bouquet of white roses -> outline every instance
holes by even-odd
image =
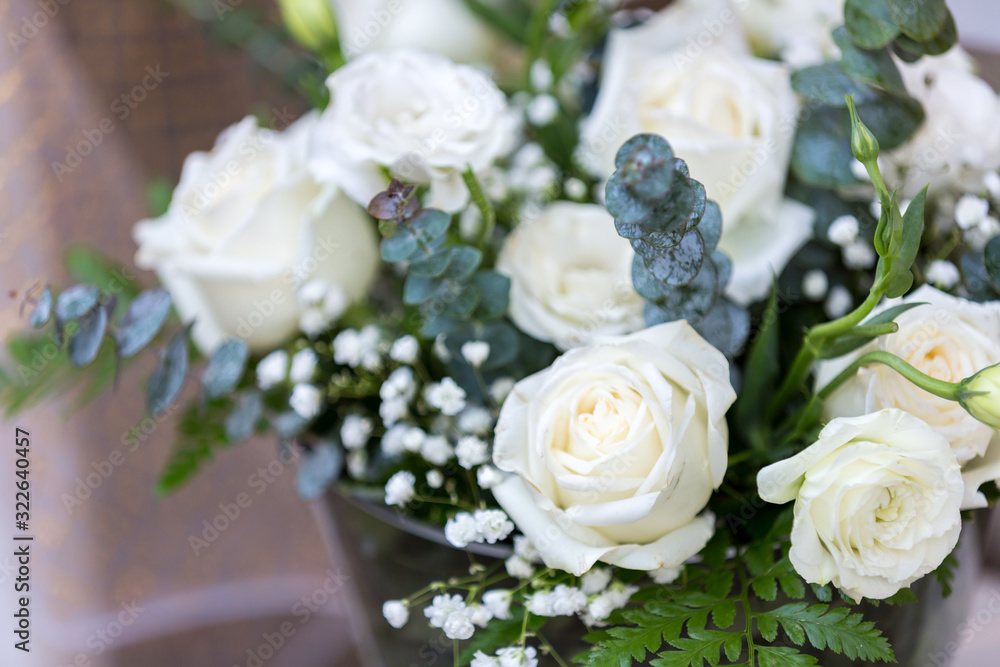
[[[428,623],[454,641],[454,665],[666,665],[812,665],[823,649],[859,662],[895,660],[881,629],[852,607],[863,600],[913,602],[909,585],[932,572],[947,586],[964,517],[1000,495],[1000,221],[1000,101],[973,72],[943,0],[812,0],[803,3],[681,0],[660,11],[622,9],[606,0],[415,0],[405,3],[282,0],[287,26],[327,72],[326,92],[298,119],[248,117],[223,132],[212,151],[190,155],[166,211],[135,226],[138,267],[154,270],[163,287],[111,289],[98,278],[60,291],[47,285],[27,294],[31,327],[50,327],[69,364],[109,371],[163,338],[157,366],[146,388],[151,416],[170,411],[186,383],[200,382],[201,399],[184,410],[178,446],[159,484],[162,492],[178,487],[218,450],[264,432],[304,454],[297,477],[302,496],[314,500],[330,490],[371,498],[438,529],[453,548],[471,550],[468,574],[440,573],[427,586],[382,607],[388,625]],[[14,339],[0,399],[17,409],[66,379],[59,363],[34,371],[29,361],[48,337]],[[504,559],[475,560],[480,543],[510,545]]]

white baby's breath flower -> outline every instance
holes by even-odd
[[[488,444],[484,441],[474,436],[464,436],[458,440],[455,450],[459,463],[463,468],[470,469],[489,460]]]
[[[842,215],[834,220],[830,225],[827,231],[827,235],[830,241],[839,246],[845,247],[853,243],[857,240],[859,233],[859,223],[856,217],[852,215]]]
[[[437,435],[433,435],[425,438],[420,447],[420,455],[427,461],[435,465],[443,465],[454,456],[454,450],[445,437]]]
[[[530,70],[530,81],[533,89],[540,92],[544,92],[550,88],[554,79],[552,70],[548,63],[543,59],[538,59],[532,63]]]
[[[307,348],[300,351],[293,356],[289,373],[290,380],[294,383],[302,383],[310,381],[314,375],[317,364],[317,357],[315,351],[310,348]]]
[[[282,350],[277,350],[264,357],[257,365],[256,371],[257,379],[257,383],[260,389],[266,390],[283,381],[286,377],[288,370],[288,356],[286,352]]]
[[[442,334],[435,338],[435,341],[433,347],[433,353],[439,360],[445,363],[449,362],[451,358],[451,354],[446,345],[446,337]]]
[[[826,273],[821,269],[814,269],[809,271],[803,276],[802,285],[803,294],[808,298],[815,301],[820,300],[827,295],[828,287],[828,278]]]
[[[853,298],[849,290],[845,287],[841,285],[836,285],[830,290],[824,305],[824,310],[827,316],[832,319],[840,318],[850,310],[853,304]]]
[[[1000,173],[993,171],[988,171],[983,176],[983,186],[994,200],[1000,199]]]
[[[497,379],[490,385],[489,390],[490,396],[497,405],[502,404],[513,388],[516,381],[510,377],[502,377]]]
[[[626,586],[619,583],[616,583],[603,592],[588,604],[587,608],[587,612],[591,619],[599,622],[605,620],[612,612],[625,606],[633,594],[639,590],[637,586]]]
[[[329,327],[331,323],[328,317],[324,314],[322,310],[313,307],[303,310],[299,319],[299,329],[311,339],[315,338]]]
[[[485,628],[489,621],[493,619],[492,611],[484,605],[480,604],[472,604],[468,606],[468,616],[470,621],[475,625],[481,628]]]
[[[465,512],[461,512],[454,517],[448,520],[445,527],[445,536],[449,543],[458,548],[465,548],[471,543],[483,541],[479,530],[477,521],[471,513]]]
[[[529,646],[525,647],[517,646],[503,648],[498,650],[496,654],[499,660],[499,667],[538,667],[536,647]]]
[[[408,404],[404,399],[391,399],[393,400],[384,401],[380,404],[379,411],[380,416],[385,426],[390,427],[396,424],[407,417],[409,413]]]
[[[583,181],[575,177],[571,177],[564,182],[564,193],[571,199],[578,201],[585,199],[587,195],[587,186]]]
[[[379,330],[373,326],[368,326],[359,331],[350,328],[340,332],[333,341],[334,359],[336,363],[354,368],[363,364],[368,365],[373,354],[377,357],[376,349],[380,335]]]
[[[945,260],[934,260],[928,264],[925,270],[926,281],[943,290],[950,290],[960,281],[961,277],[959,270],[952,262]]]
[[[955,220],[957,225],[964,230],[970,229],[978,224],[988,215],[989,209],[989,202],[986,200],[971,194],[965,194],[958,201],[955,207]]]
[[[461,352],[464,359],[474,368],[479,368],[488,358],[490,354],[490,344],[484,341],[470,341],[463,344],[461,348]]]
[[[348,473],[355,479],[365,479],[367,475],[368,454],[366,449],[355,449],[347,452],[346,460]]]
[[[300,416],[306,419],[312,419],[319,414],[322,404],[322,393],[317,387],[303,383],[294,386],[289,402],[292,409]]]
[[[513,594],[512,590],[502,589],[495,589],[483,593],[482,600],[484,606],[489,609],[494,618],[501,620],[506,620],[511,618],[510,610]]]
[[[427,435],[421,428],[414,426],[409,426],[403,438],[403,445],[406,450],[410,452],[419,452],[427,436]]]
[[[477,470],[477,482],[480,487],[484,489],[492,489],[502,482],[503,478],[502,473],[491,465],[482,465]]]
[[[405,452],[404,439],[409,427],[404,424],[396,424],[387,429],[387,430],[380,440],[380,446],[383,453],[389,457],[396,457]]]
[[[535,126],[540,127],[548,125],[557,117],[559,110],[559,104],[555,97],[549,94],[543,94],[535,97],[528,105],[525,111],[526,116],[529,123]]]
[[[410,335],[406,335],[397,339],[393,344],[389,353],[390,358],[400,363],[407,364],[411,364],[415,363],[419,356],[420,349],[419,344],[416,338]]]
[[[873,267],[877,259],[877,256],[873,246],[864,240],[858,240],[842,248],[843,261],[848,268],[857,269],[865,269]]]
[[[575,614],[583,610],[587,605],[587,596],[578,588],[563,584],[559,584],[552,592],[553,598],[552,608],[556,615],[567,616]]]
[[[432,604],[424,609],[424,614],[428,619],[430,624],[434,627],[441,628],[449,617],[456,613],[464,613],[467,608],[461,596],[457,595],[453,595],[441,594],[434,597]]]
[[[506,513],[501,510],[494,510],[477,510],[474,514],[474,518],[478,532],[482,535],[482,539],[491,544],[504,539],[514,530],[514,524],[509,519]]]
[[[392,372],[380,388],[379,394],[382,400],[397,400],[409,401],[414,395],[416,391],[416,384],[412,368],[406,367],[401,367]]]
[[[473,636],[475,629],[467,609],[465,611],[452,613],[444,622],[442,629],[447,637],[454,640],[467,640]]]
[[[680,575],[682,571],[683,567],[676,567],[672,568],[661,568],[656,570],[650,571],[649,575],[656,584],[669,584],[676,580]]]
[[[551,591],[539,591],[525,597],[524,603],[526,609],[529,613],[537,616],[548,617],[554,616],[553,603],[553,597]]]
[[[445,377],[441,382],[430,385],[425,390],[425,397],[429,404],[449,416],[457,415],[466,405],[466,393],[451,377]]]
[[[340,433],[343,446],[347,449],[356,449],[366,445],[371,435],[374,426],[370,418],[359,415],[353,414],[347,416],[342,424]]]
[[[529,562],[537,562],[541,559],[541,555],[529,538],[523,535],[518,535],[514,537],[514,553]]]
[[[497,658],[487,655],[481,651],[476,651],[471,662],[469,667],[500,667],[500,663]]]
[[[612,577],[610,570],[606,568],[596,567],[581,576],[580,586],[582,591],[587,595],[592,595],[602,592],[609,584]]]
[[[412,472],[404,470],[396,473],[389,479],[385,487],[385,504],[390,505],[403,506],[410,502],[415,496],[415,488],[416,478]]]
[[[505,562],[505,568],[507,572],[511,577],[519,579],[529,579],[535,575],[535,569],[531,563],[520,556],[515,555],[508,558]]]
[[[459,430],[463,433],[481,436],[485,436],[491,433],[494,425],[494,420],[492,414],[488,409],[481,406],[473,405],[468,405],[459,415],[456,424]]]
[[[397,629],[404,627],[409,619],[409,610],[406,604],[399,600],[389,600],[384,603],[382,609],[383,615],[391,626]]]
[[[438,489],[442,487],[445,481],[443,473],[437,469],[433,469],[427,472],[426,477],[427,484],[433,489]]]

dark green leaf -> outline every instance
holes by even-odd
[[[158,333],[170,312],[171,298],[165,289],[151,289],[140,293],[131,303],[120,319],[115,334],[119,357],[125,359],[134,355],[148,344]]]
[[[512,327],[503,321],[483,327],[480,339],[490,344],[490,355],[482,367],[484,371],[489,370],[499,369],[514,361],[517,357],[520,345],[518,332]]]
[[[43,327],[50,319],[53,307],[53,297],[51,287],[45,286],[38,298],[32,313],[29,319],[30,326],[37,328]]]
[[[846,29],[853,42],[862,48],[869,49],[876,49],[888,46],[900,33],[899,27],[893,19],[885,3],[880,0],[847,0],[844,6],[844,16]]]
[[[859,184],[852,167],[855,160],[851,150],[851,128],[849,122],[844,122],[846,116],[834,108],[827,107],[818,109],[801,122],[795,137],[791,161],[794,173],[804,183],[828,189]]]
[[[947,19],[948,11],[944,0],[885,0],[892,18],[906,35],[918,41],[926,41],[931,39],[941,31]]]
[[[158,495],[164,495],[178,489],[188,481],[212,458],[214,450],[226,445],[224,422],[229,406],[228,401],[214,401],[204,405],[195,403],[182,412],[177,427],[177,443],[168,460],[164,470],[157,481],[155,490]]]
[[[837,62],[827,62],[822,64],[809,67],[793,72],[791,76],[791,81],[793,89],[808,100],[836,107],[846,107],[845,95],[853,95],[856,105],[877,99],[874,90],[850,77]]]
[[[878,93],[878,101],[859,106],[858,111],[867,126],[875,136],[883,150],[890,150],[903,144],[917,131],[925,116],[923,109],[918,101],[910,97],[884,93]]]
[[[441,279],[435,278],[423,278],[415,276],[408,276],[404,284],[403,299],[404,303],[412,305],[423,303],[431,299],[442,285]]]
[[[910,270],[918,251],[923,230],[925,201],[928,186],[925,186],[911,202],[902,216],[903,227],[902,232],[902,239],[898,255],[892,265],[892,271],[896,276],[885,293],[888,298],[896,298],[906,293],[912,284],[912,277]]]
[[[748,352],[745,371],[744,387],[737,400],[736,411],[737,421],[751,428],[761,423],[769,399],[773,395],[779,371],[779,316],[777,306],[777,287],[773,284],[768,300],[761,314],[757,332]]]
[[[452,317],[460,319],[468,319],[480,301],[482,294],[481,290],[476,284],[470,284],[455,292],[450,291],[439,301],[444,305],[441,314],[447,317]]]
[[[983,255],[983,265],[990,284],[994,290],[1000,291],[1000,236],[995,236],[985,245]]]
[[[466,282],[480,264],[482,260],[482,253],[478,249],[471,246],[454,246],[451,251],[451,256],[446,269],[442,277],[461,283]]]
[[[845,72],[856,79],[868,84],[904,95],[906,90],[898,69],[887,49],[869,50],[863,49],[854,44],[848,36],[845,28],[842,26],[833,31],[834,40],[842,53],[841,65]]]
[[[478,308],[477,314],[479,318],[486,321],[502,317],[507,311],[509,303],[510,279],[506,276],[491,270],[480,270],[473,278],[473,283],[480,288],[482,295]]]
[[[828,647],[832,651],[843,654],[853,660],[876,660],[889,662],[894,661],[893,652],[887,641],[873,623],[864,621],[862,615],[842,607],[831,609],[825,604],[808,605],[803,602],[795,602],[757,615],[758,625],[763,630],[766,617],[769,631],[773,628],[776,620],[793,640],[800,637],[800,632],[804,633],[810,644],[821,650]]]
[[[718,271],[713,261],[705,261],[697,277],[687,285],[675,287],[665,287],[666,295],[652,306],[654,310],[650,311],[651,304],[647,304],[646,317],[647,323],[652,327],[653,321],[660,322],[675,321],[681,319],[697,323],[711,311],[717,301]]]
[[[56,318],[64,324],[70,321],[76,320],[92,310],[98,303],[100,292],[97,287],[90,285],[78,285],[61,292],[56,300],[54,310]]]
[[[331,484],[339,477],[343,467],[344,457],[342,450],[334,444],[323,441],[306,454],[299,466],[296,477],[296,487],[300,496],[306,500],[314,500],[322,497]]]
[[[679,173],[675,173],[674,184],[668,196],[657,201],[650,215],[640,222],[641,226],[649,232],[669,232],[678,230],[686,227],[700,218],[704,211],[705,203],[704,189],[702,185]]]
[[[79,327],[69,340],[68,349],[69,358],[72,364],[78,367],[82,367],[91,363],[97,356],[104,338],[108,321],[108,313],[106,309],[98,305],[78,320]]]
[[[189,327],[185,327],[176,333],[168,343],[165,349],[161,354],[160,362],[152,374],[147,387],[147,409],[154,416],[159,416],[170,406],[177,397],[183,385],[188,366],[188,343],[187,339]]]
[[[135,282],[133,277],[127,269],[101,256],[91,248],[83,245],[75,245],[68,250],[66,257],[66,267],[76,282],[93,285],[110,293],[121,295],[125,300],[130,300],[138,294],[139,288]]]
[[[818,664],[817,658],[807,654],[801,653],[792,647],[776,646],[758,646],[757,651],[758,664],[761,667],[809,667]]]
[[[912,54],[917,57],[927,55],[931,56],[942,55],[955,45],[958,39],[957,30],[952,14],[948,11],[944,26],[939,33],[929,40],[925,41],[917,41],[905,35],[900,36],[894,44],[904,51]]]
[[[234,389],[243,375],[249,354],[249,349],[243,341],[238,339],[228,339],[222,343],[213,351],[206,368],[203,378],[205,394],[208,398],[214,398],[227,393]]]
[[[232,444],[246,440],[254,433],[255,427],[262,414],[263,404],[260,392],[255,390],[248,390],[238,396],[235,406],[225,419],[225,432],[228,442]]]

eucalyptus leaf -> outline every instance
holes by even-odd
[[[877,99],[874,90],[849,76],[837,62],[827,62],[822,64],[804,68],[792,73],[791,82],[793,89],[808,100],[822,104],[839,107],[846,107],[846,95],[853,95],[856,105]]]
[[[409,222],[409,226],[417,237],[425,242],[429,242],[437,239],[446,233],[450,225],[451,219],[450,215],[438,209],[422,209],[416,213]]]
[[[888,46],[900,33],[900,29],[894,20],[886,4],[881,0],[846,0],[844,7],[844,17],[846,29],[851,39],[859,46],[866,49],[876,49]]]
[[[851,150],[851,129],[849,124],[845,124],[838,109],[828,107],[817,110],[802,121],[796,134],[792,152],[791,167],[796,176],[806,184],[828,189],[855,185],[860,182],[854,174],[852,166],[855,160]]]
[[[382,259],[387,262],[394,263],[402,261],[409,258],[418,248],[418,243],[416,238],[412,232],[404,226],[400,225],[392,236],[382,240],[380,248]]]
[[[451,254],[449,262],[446,269],[443,274],[444,278],[461,283],[465,283],[482,262],[482,252],[476,248],[469,246],[455,246],[451,248]]]
[[[517,359],[520,348],[520,336],[517,330],[505,322],[500,322],[483,327],[481,339],[490,344],[490,355],[481,368],[485,371],[494,370],[503,368]]]
[[[650,272],[641,256],[637,254],[633,259],[632,266],[632,278],[633,284],[638,294],[648,301],[658,302],[668,297],[671,292],[670,288],[654,277]]]
[[[929,40],[923,41],[917,41],[903,34],[894,42],[897,47],[918,57],[927,55],[931,56],[942,55],[958,42],[957,28],[952,15],[949,10],[944,26],[939,33]]]
[[[509,304],[510,278],[492,270],[483,270],[476,273],[472,282],[479,287],[482,295],[477,312],[478,317],[483,320],[490,320],[502,317],[507,311]]]
[[[750,321],[748,311],[723,298],[719,298],[712,309],[702,320],[693,325],[696,331],[714,347],[722,352],[729,359],[735,358],[741,351],[746,342],[749,333]]]
[[[652,202],[639,197],[627,186],[617,172],[609,178],[605,187],[605,205],[616,221],[629,224],[639,223],[650,215],[653,210]]]
[[[36,302],[32,313],[29,319],[30,326],[37,328],[43,327],[50,319],[53,308],[53,295],[50,286],[45,286]]]
[[[235,406],[225,419],[225,434],[229,443],[234,444],[245,440],[253,435],[257,423],[263,412],[263,404],[262,397],[259,391],[253,389],[242,393],[237,397]]]
[[[697,228],[703,239],[706,251],[714,250],[720,241],[723,227],[723,220],[720,207],[715,201],[709,200],[706,205],[705,212],[700,221]]]
[[[746,424],[748,429],[756,429],[764,417],[768,403],[776,388],[780,370],[780,315],[777,299],[777,285],[774,284],[760,317],[756,333],[748,351],[745,369],[745,385],[737,400],[735,408],[737,421],[742,424]]]
[[[431,299],[442,285],[442,281],[438,278],[424,278],[416,276],[408,276],[404,284],[403,297],[404,303],[411,305],[421,304]]]
[[[411,262],[406,271],[413,276],[430,278],[439,276],[444,272],[447,267],[452,255],[450,247],[443,247],[435,250],[426,258],[416,261]]]
[[[718,272],[715,265],[712,261],[704,261],[698,275],[687,285],[667,288],[665,296],[657,301],[655,306],[672,321],[683,319],[693,323],[700,321],[711,311],[717,301]]]
[[[697,220],[704,208],[704,189],[700,185],[679,173],[675,173],[674,185],[668,196],[657,201],[649,217],[641,221],[641,226],[649,232],[670,232],[687,227],[692,220]]]
[[[482,291],[476,284],[469,284],[460,289],[458,292],[449,292],[448,298],[441,298],[440,302],[443,306],[441,314],[447,317],[452,317],[462,319],[466,319],[471,316],[482,296]]]
[[[108,311],[97,304],[91,311],[78,319],[78,329],[69,340],[68,351],[70,362],[77,367],[82,367],[91,363],[97,356],[106,332],[108,321]]]
[[[183,385],[188,368],[189,355],[187,338],[190,327],[185,327],[173,335],[162,354],[159,363],[149,380],[147,387],[147,409],[155,417],[163,413],[176,399]]]
[[[867,50],[857,46],[848,36],[845,28],[841,26],[833,31],[833,39],[842,52],[841,66],[846,73],[858,80],[868,84],[904,95],[906,94],[906,89],[899,71],[887,49]]]
[[[78,319],[93,309],[98,303],[100,292],[96,286],[90,285],[76,285],[60,293],[56,300],[54,310],[56,318],[63,323]]]
[[[208,362],[203,378],[204,389],[206,397],[213,398],[224,395],[235,388],[244,373],[249,355],[249,349],[244,341],[232,338],[220,344],[213,352]]]
[[[623,181],[637,197],[648,200],[660,198],[671,190],[673,178],[673,152],[668,142],[663,138],[654,134],[639,134],[631,138],[621,147],[616,155],[616,167]]]
[[[296,487],[300,496],[306,500],[315,500],[323,496],[332,483],[340,476],[344,463],[344,455],[341,448],[327,441],[322,441],[305,454],[299,465],[296,476]]]
[[[1000,236],[995,236],[985,245],[983,253],[983,265],[991,287],[996,291],[1000,292]]]
[[[733,265],[732,261],[727,254],[720,250],[716,250],[711,254],[710,261],[714,264],[717,274],[717,292],[720,296],[725,293],[726,289],[732,277]]]
[[[681,242],[674,247],[665,249],[658,255],[650,259],[644,259],[647,267],[652,275],[658,280],[672,286],[685,285],[693,280],[700,270],[706,254],[704,243],[700,234],[696,229],[684,236]]]
[[[948,11],[944,0],[884,0],[893,19],[907,36],[919,41],[926,41],[931,39],[940,32],[945,25],[947,19]]]
[[[148,344],[158,334],[170,311],[171,297],[165,289],[150,289],[142,292],[131,302],[119,321],[115,335],[119,357],[124,359],[133,356]]]

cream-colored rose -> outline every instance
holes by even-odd
[[[860,417],[834,419],[821,431],[818,441],[793,457],[762,469],[758,476],[758,490],[763,500],[774,503],[795,502],[789,557],[796,570],[806,581],[822,585],[831,582],[855,598],[885,599],[938,567],[957,543],[962,524],[960,510],[964,490],[959,465],[947,441],[924,422],[900,410],[888,409]]]
[[[562,350],[586,344],[596,335],[614,335],[630,333],[643,327],[643,299],[633,290],[631,268],[634,253],[628,241],[617,234],[613,219],[602,206],[557,201],[543,209],[537,217],[521,224],[508,236],[495,267],[511,279],[509,315],[518,327],[537,339],[553,343]]]
[[[975,62],[964,50],[956,46],[943,56],[922,58],[914,64],[900,63],[899,67],[909,93],[921,103],[926,115],[925,120],[907,143],[883,158],[887,168],[892,167],[898,172],[895,177],[889,172],[890,181],[899,187],[902,196],[913,197],[929,182],[931,193],[946,191],[961,192],[982,190],[984,173],[1000,168],[1000,125],[996,121],[1000,113],[1000,99],[990,86],[974,74]]]
[[[221,133],[212,152],[196,152],[187,157],[167,214],[137,224],[133,234],[139,247],[135,262],[142,268],[155,270],[184,320],[194,320],[193,339],[207,353],[226,337],[241,337],[256,352],[268,351],[295,333],[303,312],[296,291],[303,283],[323,284],[350,300],[364,298],[379,268],[378,238],[369,216],[335,187],[319,185],[308,173],[305,162],[308,134],[318,118],[311,113],[281,132],[259,127],[251,116]]]
[[[474,16],[462,0],[322,0],[330,4],[338,21],[342,50],[349,59],[370,52],[409,48],[415,48],[441,54],[456,62],[469,63],[485,63],[490,61],[498,45],[498,39],[485,23]]]
[[[319,181],[336,183],[355,201],[365,206],[388,185],[385,169],[405,182],[430,185],[430,206],[454,213],[469,203],[469,193],[461,174],[470,167],[475,174],[482,174],[512,146],[516,122],[500,89],[486,76],[468,65],[458,65],[442,56],[412,49],[364,55],[334,72],[326,82],[333,98],[313,132],[309,166]]]
[[[583,125],[580,158],[596,175],[605,178],[613,172],[615,152],[632,135],[642,132],[658,133],[669,141],[676,155],[687,162],[692,177],[704,184],[709,198],[719,203],[723,216],[723,232],[719,247],[733,259],[733,275],[728,294],[742,304],[766,296],[774,276],[812,234],[813,209],[783,197],[799,102],[789,84],[789,72],[783,65],[749,56],[740,34],[733,8],[726,2],[702,3],[678,2],[638,28],[612,31],[608,43],[598,97],[593,110]],[[721,21],[717,38],[710,29],[712,20]]]
[[[755,52],[763,57],[777,57],[797,68],[819,63],[826,60],[839,58],[840,53],[831,36],[831,32],[844,22],[844,0],[735,0],[745,30]]]
[[[600,561],[631,569],[652,570],[677,567],[703,547],[714,532],[714,517],[703,509],[722,480],[727,466],[728,432],[724,415],[735,399],[725,356],[702,339],[684,320],[653,327],[628,336],[596,340],[591,346],[570,350],[555,361],[551,367],[517,383],[503,405],[495,433],[494,464],[510,474],[493,492],[500,505],[538,550],[546,565],[580,575]]]
[[[846,356],[818,364],[816,386],[822,388],[862,354],[872,350],[883,350],[897,355],[921,371],[939,380],[958,382],[982,369],[1000,362],[1000,304],[992,302],[979,304],[949,295],[929,286],[923,286],[900,301],[904,303],[925,303],[895,318],[899,331],[886,335]],[[857,416],[885,408],[899,408],[923,420],[949,441],[959,462],[966,464],[987,453],[996,437],[995,430],[975,419],[957,402],[937,397],[919,388],[888,367],[880,364],[874,364],[859,370],[857,374],[838,388],[825,403],[824,418]],[[877,309],[876,313],[896,302],[892,301]]]

